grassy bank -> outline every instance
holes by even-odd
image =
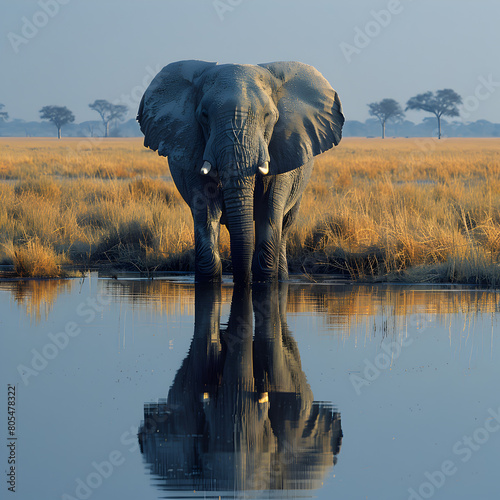
[[[499,284],[500,278],[500,141],[495,139],[347,139],[336,150],[319,157],[311,181],[304,195],[299,219],[289,238],[289,262],[292,273],[345,273],[353,278]],[[18,275],[55,276],[66,266],[103,266],[147,272],[173,270],[193,270],[193,236],[191,215],[172,184],[165,159],[143,148],[141,139],[0,139],[0,263],[14,265]],[[229,237],[224,229],[221,236],[222,255],[229,271]]]

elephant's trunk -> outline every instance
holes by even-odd
[[[231,189],[224,189],[224,202],[226,213],[227,226],[230,234],[230,240],[233,271],[233,279],[235,283],[247,283],[251,281],[251,267],[254,248],[253,191],[253,186],[241,190],[241,188]]]

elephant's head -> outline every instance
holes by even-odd
[[[189,182],[190,176],[211,174],[222,191],[227,225],[230,233],[233,268],[244,275],[248,274],[253,250],[253,199],[256,176],[271,176],[297,169],[319,154],[339,143],[344,119],[339,98],[324,77],[313,67],[297,62],[279,62],[257,65],[222,64],[198,61],[182,61],[168,65],[160,71],[144,94],[137,117],[145,137],[144,145],[168,158],[173,177],[184,199],[192,206],[192,196]]]

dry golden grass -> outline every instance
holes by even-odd
[[[292,272],[347,273],[354,278],[396,279],[498,284],[500,247],[500,141],[493,139],[365,139],[347,138],[334,150],[317,158],[313,175],[304,195],[298,220],[289,237],[289,262]],[[111,266],[148,272],[159,270],[193,270],[193,232],[190,212],[173,185],[165,159],[144,148],[141,139],[0,139],[0,261],[14,264],[16,255],[22,255],[24,264],[17,268],[26,275],[51,261],[57,266],[70,262],[79,266]],[[222,230],[221,247],[225,265],[229,266],[229,240],[227,231]],[[28,255],[36,263],[28,267]],[[57,274],[54,267],[45,274]]]
[[[0,167],[0,179],[39,179],[45,176],[75,178],[130,179],[139,176],[165,176],[170,177],[165,168],[165,161],[155,153],[142,146],[142,139],[138,138],[117,139],[111,138],[67,138],[60,140],[56,138],[1,138],[0,143],[1,158]]]
[[[38,239],[26,241],[25,245],[14,247],[13,256],[14,268],[17,275],[22,277],[25,276],[42,278],[49,277],[58,277],[62,274],[60,265],[57,263],[60,259],[52,248],[46,245],[42,245]]]
[[[494,284],[500,282],[500,141],[493,139],[359,139],[343,139],[338,148],[318,158],[313,176],[304,196],[300,218],[290,237],[289,252],[292,269],[298,271],[302,268],[323,272],[341,270],[355,277],[368,276],[384,279],[409,279],[419,281],[444,281]]]

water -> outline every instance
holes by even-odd
[[[61,499],[252,498],[300,498],[341,499],[499,498],[498,463],[500,456],[499,337],[500,295],[494,291],[460,287],[357,286],[344,283],[291,283],[287,286],[234,290],[229,282],[219,287],[200,287],[180,278],[154,280],[102,279],[92,276],[81,280],[0,282],[0,306],[2,397],[2,470],[8,471],[7,384],[16,385],[15,499]],[[3,476],[1,497],[9,486]]]

